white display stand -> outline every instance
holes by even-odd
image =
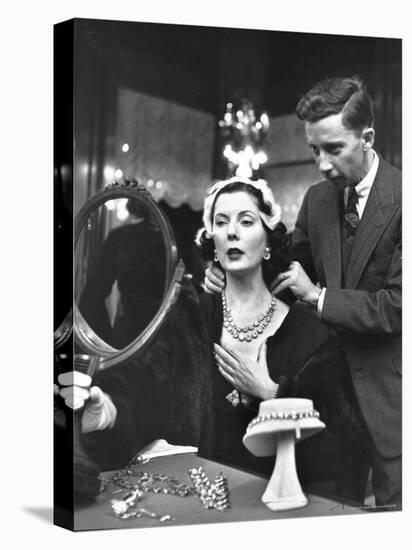
[[[258,456],[267,456],[276,455],[274,470],[261,500],[270,510],[275,511],[289,510],[303,507],[308,504],[308,500],[303,492],[297,475],[295,455],[295,443],[312,435],[325,428],[325,424],[320,421],[318,412],[314,410],[312,401],[308,399],[294,398],[281,398],[261,402],[259,409],[259,414],[249,425],[243,438],[243,442],[250,452]]]

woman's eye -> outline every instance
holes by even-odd
[[[251,226],[253,224],[253,220],[249,219],[243,219],[242,221],[241,219],[241,224],[245,226]]]
[[[216,219],[215,224],[216,226],[220,227],[224,225],[225,221],[221,219],[217,220]]]

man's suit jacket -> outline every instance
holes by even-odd
[[[314,273],[320,285],[327,288],[321,316],[323,321],[337,329],[340,335],[360,407],[371,436],[380,454],[385,457],[395,457],[401,455],[401,331],[402,327],[401,208],[401,172],[380,158],[378,171],[370,192],[360,224],[356,232],[344,280],[342,272],[341,222],[342,200],[341,195],[334,184],[326,180],[311,187],[305,196],[298,218],[293,236],[294,245],[310,244],[310,264],[307,268]]]

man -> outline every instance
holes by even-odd
[[[364,427],[367,450],[365,457],[372,468],[372,484],[377,507],[395,508],[401,507],[402,493],[401,460],[402,455],[401,430],[401,330],[402,326],[401,301],[402,280],[401,263],[401,173],[378,156],[373,149],[374,137],[372,102],[362,81],[356,77],[327,79],[314,86],[299,102],[296,111],[299,118],[304,122],[307,141],[323,179],[320,183],[311,187],[304,198],[293,235],[293,246],[306,248],[310,251],[304,269],[299,262],[292,262],[288,271],[279,275],[273,283],[275,294],[289,288],[296,297],[314,307],[323,321],[337,330],[353,385],[353,394],[360,421]],[[305,272],[316,273],[316,286]]]

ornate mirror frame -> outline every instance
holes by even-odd
[[[124,362],[142,352],[145,347],[156,333],[176,300],[180,291],[182,279],[185,273],[185,267],[182,261],[178,261],[176,244],[174,234],[169,222],[145,187],[134,180],[126,180],[125,183],[114,182],[88,200],[77,214],[75,221],[74,248],[75,251],[82,230],[92,212],[109,200],[124,198],[138,200],[153,216],[159,225],[165,248],[165,259],[166,263],[164,295],[162,303],[154,317],[144,330],[128,345],[121,349],[116,349],[109,345],[97,335],[84,318],[75,302],[64,320],[54,333],[54,347],[56,351],[73,336],[82,353],[90,354],[94,359],[94,369],[101,370]]]

